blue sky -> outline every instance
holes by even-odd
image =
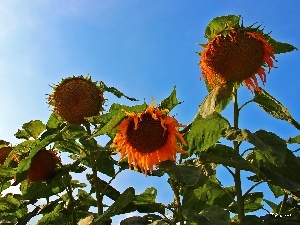
[[[250,25],[255,22],[262,23],[266,32],[272,32],[271,36],[279,41],[286,42],[300,48],[300,32],[298,28],[300,2],[296,0],[283,1],[277,0],[270,1],[266,0],[230,0],[226,1],[216,0],[205,1],[193,0],[166,0],[162,1],[138,0],[103,0],[99,1],[83,0],[48,1],[44,0],[3,1],[0,6],[0,98],[1,104],[0,129],[0,138],[15,144],[19,141],[12,136],[24,123],[36,118],[46,122],[51,112],[46,103],[46,95],[52,91],[49,85],[55,84],[63,78],[73,75],[91,75],[93,80],[102,80],[109,86],[114,86],[127,95],[149,103],[153,97],[158,102],[168,96],[175,84],[177,86],[178,98],[185,103],[178,106],[172,113],[182,123],[187,124],[193,119],[199,105],[207,93],[203,80],[199,79],[201,72],[198,66],[199,56],[194,52],[202,49],[197,43],[206,43],[204,31],[209,21],[217,16],[232,14],[242,15],[245,25]],[[300,121],[299,108],[299,50],[286,54],[276,55],[276,66],[267,77],[267,83],[264,88],[287,107],[296,120]],[[241,116],[240,127],[252,130],[264,129],[274,132],[285,138],[299,134],[297,130],[285,122],[276,120],[267,115],[255,105],[249,105]],[[165,179],[158,180],[129,172],[122,175],[114,184],[122,189],[134,185],[139,192],[153,185],[160,186],[158,199],[165,202],[165,196],[171,197],[170,189],[165,185]],[[248,100],[253,96],[244,86],[240,92],[241,102]],[[109,102],[117,101],[124,104],[134,104],[126,100],[108,96]],[[227,117],[233,114],[230,108],[223,113]],[[140,184],[135,183],[137,176]]]

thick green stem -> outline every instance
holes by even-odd
[[[71,207],[72,215],[72,225],[76,225],[77,223],[76,216],[74,210],[74,205],[75,201],[73,195],[73,190],[71,184],[71,179],[69,174],[65,175],[65,176],[67,180],[67,188],[66,188],[69,199],[69,207]]]
[[[176,206],[177,210],[176,216],[178,220],[180,225],[184,225],[184,220],[182,207],[181,202],[179,190],[178,185],[178,181],[177,183],[175,179],[169,178],[169,182],[174,193],[174,202]]]
[[[243,219],[245,214],[244,211],[244,198],[242,193],[241,178],[241,172],[239,169],[235,168],[234,176],[234,180],[236,193],[237,199],[238,219],[241,220]],[[237,89],[238,88],[234,87],[233,91],[233,95],[234,113],[234,128],[238,129],[239,127],[239,113]],[[237,141],[233,141],[234,148],[235,152],[239,154],[239,142]]]

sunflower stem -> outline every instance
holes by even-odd
[[[234,178],[235,188],[237,199],[238,218],[240,221],[244,218],[245,214],[244,209],[244,198],[242,193],[241,178],[241,173],[240,169],[236,168],[235,167]],[[234,115],[234,128],[238,129],[239,125],[239,113],[238,98],[237,89],[234,85],[233,91],[233,95]],[[233,144],[235,152],[239,154],[239,142],[237,141],[233,141]]]
[[[179,222],[179,225],[184,225],[184,218],[182,213],[183,213],[181,202],[179,190],[179,185],[177,181],[171,178],[169,178],[169,182],[172,189],[174,193],[174,202],[177,207],[177,211],[175,216],[176,216]]]
[[[67,188],[66,188],[69,199],[69,206],[71,207],[72,215],[72,225],[76,225],[77,223],[76,219],[76,215],[74,211],[74,205],[75,201],[73,195],[73,190],[71,184],[71,179],[69,174],[65,175],[65,176],[67,180]]]

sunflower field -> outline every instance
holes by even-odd
[[[250,104],[260,108],[274,118],[285,121],[291,125],[291,129],[300,129],[300,125],[283,104],[260,86],[268,84],[267,80],[268,76],[276,66],[276,55],[298,50],[293,45],[275,40],[258,25],[245,26],[239,15],[229,15],[213,18],[204,30],[207,43],[200,44],[199,57],[199,67],[202,73],[199,82],[205,82],[207,89],[207,95],[200,104],[197,113],[189,124],[181,124],[171,112],[178,104],[185,105],[177,98],[176,88],[161,102],[153,101],[136,104],[137,99],[129,96],[114,87],[109,87],[102,81],[94,81],[91,76],[71,76],[52,86],[53,92],[47,94],[47,100],[52,113],[46,122],[36,119],[25,123],[14,135],[21,141],[16,146],[4,140],[0,140],[0,223],[26,225],[34,216],[39,216],[38,225],[47,225],[51,224],[70,225],[81,224],[110,225],[115,216],[137,212],[137,215],[124,217],[120,224],[125,225],[198,225],[228,225],[240,224],[251,225],[300,224],[300,162],[299,153],[300,135],[286,139],[264,129],[253,131],[241,127],[239,115],[245,111]],[[125,170],[131,170],[149,177],[168,177],[167,182],[174,197],[173,201],[167,204],[158,202],[156,198],[159,188],[150,187],[138,195],[131,185],[120,191],[113,185],[113,180],[120,178]],[[264,197],[264,192],[258,191],[261,184],[265,184],[276,197],[281,198],[280,202],[276,203]],[[216,173],[217,168],[223,166],[228,172],[228,180],[232,181],[231,185],[223,185]],[[111,102],[105,97],[107,93],[126,99],[131,103],[127,105]],[[247,88],[252,98],[246,101],[240,101],[239,90]],[[13,186],[19,188],[21,194],[1,193]],[[232,108],[232,116],[227,118],[221,114],[227,108]],[[256,211],[263,210],[266,204],[270,209],[262,216],[255,215]],[[252,184],[247,190],[242,189],[242,184],[246,180]],[[79,174],[86,177],[87,183],[75,178]],[[109,140],[105,145],[100,144],[101,136]],[[251,175],[243,178],[244,171]],[[63,156],[68,156],[67,163]]]

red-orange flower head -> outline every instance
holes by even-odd
[[[96,83],[92,82],[90,78],[85,78],[82,76],[77,77],[72,77],[65,79],[59,84],[54,88],[54,92],[50,95],[48,103],[54,106],[54,111],[58,113],[63,119],[70,123],[79,124],[87,122],[84,118],[99,115],[99,111],[103,111],[102,105],[104,101],[103,94],[101,90],[97,87]]]
[[[140,168],[143,173],[147,174],[148,170],[151,174],[153,170],[153,166],[163,161],[169,160],[176,161],[176,153],[187,153],[180,149],[177,143],[177,137],[183,145],[187,144],[178,130],[179,124],[176,119],[167,115],[168,110],[162,110],[154,107],[154,100],[151,105],[143,112],[139,113],[129,112],[125,112],[127,116],[117,127],[118,132],[115,137],[111,146],[116,148],[116,151],[121,153],[120,161],[128,156],[129,167],[134,166],[134,169]]]
[[[258,74],[263,84],[266,82],[266,73],[264,67],[267,66],[269,70],[273,67],[274,53],[272,46],[271,46],[260,32],[254,30],[240,29],[233,29],[225,35],[220,34],[215,36],[206,46],[204,50],[201,54],[200,67],[202,71],[202,75],[212,87],[227,82],[244,82],[249,90],[259,90],[256,74]]]
[[[1,147],[0,150],[0,165],[3,165],[6,159],[10,153],[13,149],[12,147],[6,146],[5,147]]]
[[[55,155],[57,151],[53,150],[50,150],[42,149],[35,154],[32,159],[31,162],[28,172],[27,176],[27,180],[30,182],[40,182],[48,179],[54,171],[56,167],[56,165],[60,163],[61,161],[59,157]]]

